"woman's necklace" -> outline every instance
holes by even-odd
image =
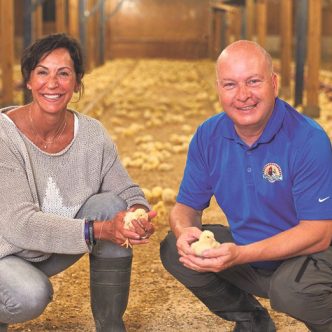
[[[31,112],[32,114],[31,107],[30,105],[29,110],[29,116],[31,128],[35,136],[37,136],[44,142],[43,147],[45,149],[47,149],[49,145],[52,145],[56,140],[56,139],[62,135],[67,125],[66,116],[65,117],[63,123],[61,123],[52,139],[46,140],[38,133],[35,127],[33,122]]]

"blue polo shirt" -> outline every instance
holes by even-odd
[[[189,146],[188,156],[184,174],[177,198],[178,202],[199,210],[207,208],[213,195],[226,216],[235,242],[240,245],[251,243],[268,238],[297,225],[300,220],[316,220],[332,219],[332,153],[330,140],[322,128],[314,121],[298,112],[285,102],[276,97],[274,110],[261,136],[253,146],[249,147],[237,135],[232,121],[224,112],[212,117],[199,126]],[[281,262],[255,262],[254,266],[272,269],[276,268]]]

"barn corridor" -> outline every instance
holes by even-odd
[[[168,231],[168,214],[183,173],[188,143],[197,126],[206,118],[220,111],[214,88],[214,62],[209,60],[191,61],[144,59],[135,60],[126,59],[112,61],[94,70],[85,78],[86,94],[79,103],[72,103],[72,107],[98,119],[106,126],[117,145],[122,159],[134,181],[142,186],[151,204],[158,213],[155,223],[156,231],[148,245],[135,247],[131,289],[129,303],[125,316],[125,320],[129,332],[140,331],[162,331],[166,332],[181,331],[202,331],[206,332],[231,331],[233,324],[218,318],[212,314],[164,270],[159,259],[159,244]],[[88,262],[87,255],[82,260],[66,271],[52,278],[55,291],[54,300],[40,318],[26,323],[11,326],[11,331],[33,332],[52,331],[65,332],[94,331],[93,320],[90,312]],[[302,332],[307,331],[303,324],[285,315],[270,310],[271,314],[275,321],[280,332]],[[324,107],[319,121],[332,137],[332,129],[330,116],[332,103],[323,89],[320,94],[320,101]],[[224,217],[214,202],[205,212],[203,218],[206,223],[227,223]],[[268,301],[262,300],[263,305],[269,308]],[[328,78],[323,75],[321,79],[328,83]]]

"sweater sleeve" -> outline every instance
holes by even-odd
[[[109,136],[104,129],[104,147],[103,156],[102,179],[101,192],[111,191],[126,201],[128,208],[135,204],[141,204],[149,208],[150,207],[145,198],[143,192],[137,184],[133,183],[128,173],[121,163],[117,150],[116,146]]]
[[[53,214],[43,213],[39,208],[33,196],[25,166],[24,158],[20,154],[8,141],[0,138],[0,181],[1,185],[0,196],[0,219],[1,235],[3,239],[18,248],[46,253],[54,253],[77,254],[89,251],[84,239],[84,221],[79,219],[73,219]]]

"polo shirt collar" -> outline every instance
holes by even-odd
[[[251,148],[253,148],[261,143],[266,143],[272,140],[277,133],[280,129],[282,125],[286,111],[284,104],[278,97],[275,100],[274,108],[271,116],[262,134],[258,140]],[[236,132],[234,126],[233,121],[229,118],[227,114],[225,114],[225,120],[224,125],[222,129],[222,135],[226,138],[233,140],[238,143],[244,144]]]
[[[257,143],[265,143],[270,142],[279,131],[282,126],[284,119],[286,111],[286,109],[284,103],[278,98],[276,98],[273,112],[262,134],[258,140]]]

